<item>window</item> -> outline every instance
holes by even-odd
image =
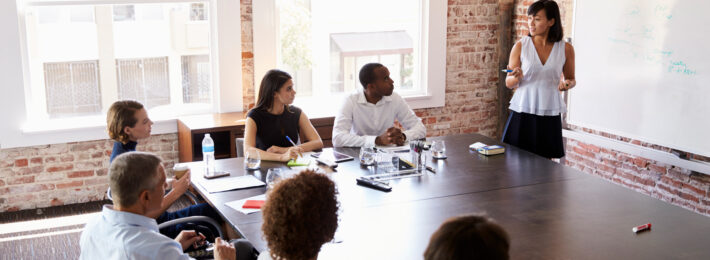
[[[202,3],[194,3],[190,4],[190,20],[193,21],[203,21],[207,20],[207,13],[205,10],[205,5]]]
[[[186,99],[190,103],[211,104],[211,84],[209,77],[210,64],[209,24],[189,24],[194,7],[194,3],[164,3],[159,4],[107,5],[91,5],[29,8],[26,17],[28,43],[35,47],[29,49],[30,64],[42,64],[43,74],[30,68],[30,72],[37,80],[38,85],[31,88],[38,94],[45,92],[46,113],[37,111],[38,116],[52,118],[103,114],[114,100],[131,99],[141,102],[149,109],[158,107],[183,104]],[[193,92],[183,91],[183,78],[192,79],[193,85],[187,86],[198,90],[199,98],[179,96]],[[185,63],[184,56],[201,56],[200,64]],[[170,13],[172,20],[163,19],[163,13]],[[203,13],[206,3],[200,3]],[[181,66],[191,66],[194,68],[181,68]]]
[[[358,76],[360,68],[367,63],[378,62],[388,67],[397,92],[409,100],[412,108],[443,106],[444,95],[446,2],[421,0],[391,0],[387,1],[369,0],[356,1],[344,0],[267,0],[254,2],[254,27],[255,75],[257,87],[266,70],[278,68],[292,75],[297,94],[295,104],[307,111],[322,110],[323,105],[337,107],[343,95],[362,89]],[[417,99],[423,101],[415,105]]]
[[[118,99],[121,100],[129,99],[139,101],[148,109],[159,106],[170,104],[170,97],[168,73],[168,57],[160,57],[158,58],[124,59],[116,61],[118,88]]]
[[[48,63],[44,63],[45,84],[47,104],[47,113],[52,117],[57,117],[77,115],[90,115],[99,113],[101,110],[101,97],[98,78],[98,61],[80,61],[70,62]]]
[[[105,114],[110,104],[119,99],[129,98],[143,101],[156,124],[153,128],[153,134],[176,132],[175,117],[181,115],[217,112],[242,111],[241,68],[241,30],[233,30],[241,27],[239,1],[225,0],[174,0],[177,2],[146,0],[124,1],[116,0],[25,0],[21,1],[0,1],[0,32],[4,37],[0,67],[9,74],[3,81],[11,90],[0,98],[1,103],[15,113],[0,113],[0,144],[1,148],[105,139]],[[196,6],[200,10],[197,23],[193,19]]]
[[[211,96],[210,85],[210,76],[209,57],[206,55],[189,55],[182,57],[182,76],[183,98],[183,103],[197,103],[208,102]]]

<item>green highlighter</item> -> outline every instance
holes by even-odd
[[[288,167],[307,166],[310,164],[308,161],[304,162],[299,162],[296,160],[292,159],[288,161],[287,164]]]

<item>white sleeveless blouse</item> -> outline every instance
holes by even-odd
[[[552,50],[545,64],[543,65],[537,53],[531,37],[523,37],[520,41],[522,46],[521,51],[521,68],[523,72],[523,77],[510,102],[509,109],[521,113],[527,113],[542,116],[555,116],[566,111],[566,106],[560,92],[558,90],[558,86],[566,59],[565,54],[565,43],[561,41],[554,43]]]

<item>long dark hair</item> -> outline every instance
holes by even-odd
[[[529,16],[533,16],[539,12],[539,11],[544,9],[548,20],[554,19],[555,23],[553,25],[549,30],[547,40],[550,42],[557,42],[563,39],[563,29],[561,25],[560,11],[558,5],[555,1],[549,0],[540,0],[535,2],[528,8],[527,15]],[[527,36],[531,36],[529,32]]]
[[[277,69],[272,69],[267,72],[263,78],[261,82],[259,92],[259,96],[256,104],[253,109],[257,110],[259,109],[263,110],[267,110],[272,107],[274,99],[273,95],[289,80],[293,79],[288,73]],[[284,109],[288,110],[287,105]]]

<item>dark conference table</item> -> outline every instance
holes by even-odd
[[[664,202],[507,145],[505,154],[490,156],[481,155],[468,149],[468,145],[477,142],[500,144],[499,142],[477,134],[466,134],[432,138],[428,140],[445,140],[448,159],[428,162],[438,170],[436,174],[427,171],[424,176],[389,181],[392,191],[388,193],[356,185],[356,177],[374,173],[373,168],[362,168],[357,160],[340,163],[336,171],[327,173],[339,188],[340,220],[335,243],[326,243],[321,250],[320,259],[421,259],[431,235],[446,219],[459,215],[484,212],[505,228],[511,238],[511,259],[710,259],[710,218]],[[261,251],[267,248],[261,232],[262,212],[244,215],[223,203],[263,194],[267,189],[263,187],[208,194],[196,181],[201,178],[201,162],[192,162],[191,166],[193,186],[239,233],[249,240]],[[216,160],[216,169],[229,171],[234,176],[250,174],[264,181],[267,168],[278,167],[287,169],[284,163],[262,161],[261,170],[251,171],[244,170],[243,158]],[[652,230],[635,234],[631,228],[649,222],[653,225]],[[357,157],[359,148],[334,148],[338,151]]]

